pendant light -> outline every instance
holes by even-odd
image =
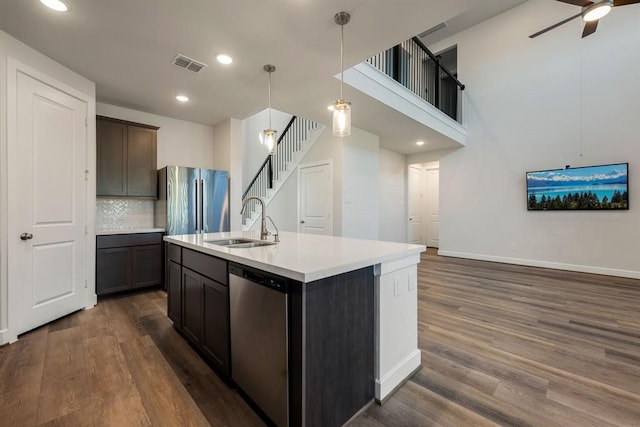
[[[277,141],[277,131],[271,129],[271,73],[275,71],[276,67],[267,63],[263,68],[268,74],[268,129],[264,130],[264,143],[270,155],[273,154]]]
[[[343,98],[344,50],[344,27],[350,20],[350,14],[344,11],[338,13],[334,16],[334,20],[341,28],[341,53],[340,51],[341,60],[340,98],[333,103],[333,135],[341,137],[350,135],[351,131],[351,103]]]

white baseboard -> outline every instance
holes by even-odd
[[[12,343],[16,341],[17,341],[17,336],[11,335],[9,334],[9,330],[7,329],[2,329],[4,330],[0,330],[0,346],[3,345]]]
[[[419,349],[417,349],[411,353],[403,360],[381,378],[375,380],[375,399],[379,402],[383,401],[394,391],[408,379],[421,365],[421,353]]]
[[[640,271],[625,270],[591,266],[552,262],[548,261],[525,259],[479,254],[451,251],[443,250],[439,250],[437,255],[452,257],[504,263],[545,268],[596,274],[636,279],[640,279]]]

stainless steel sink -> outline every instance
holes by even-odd
[[[249,248],[273,245],[276,243],[274,242],[264,241],[260,240],[244,239],[239,238],[237,239],[231,239],[209,240],[205,240],[202,242],[226,247],[229,248]]]

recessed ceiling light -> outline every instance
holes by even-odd
[[[417,141],[416,144],[418,146],[422,146],[426,143],[423,141]]]
[[[64,12],[68,10],[68,6],[66,4],[59,0],[40,0],[42,4],[56,11]]]
[[[225,54],[218,54],[216,58],[218,62],[219,62],[226,65],[231,64],[233,61],[231,57]]]
[[[184,103],[189,101],[189,98],[187,96],[183,95],[176,95],[176,100],[177,100]]]

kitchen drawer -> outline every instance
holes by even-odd
[[[182,253],[182,265],[188,268],[214,280],[224,285],[228,285],[227,261],[197,252],[189,249],[183,248]]]
[[[157,244],[161,244],[162,242],[163,233],[138,233],[134,234],[125,234],[103,235],[97,236],[97,249],[113,248],[118,247],[135,246]]]
[[[179,264],[182,264],[182,249],[180,246],[172,244],[167,243],[166,246],[166,250],[167,258]]]

